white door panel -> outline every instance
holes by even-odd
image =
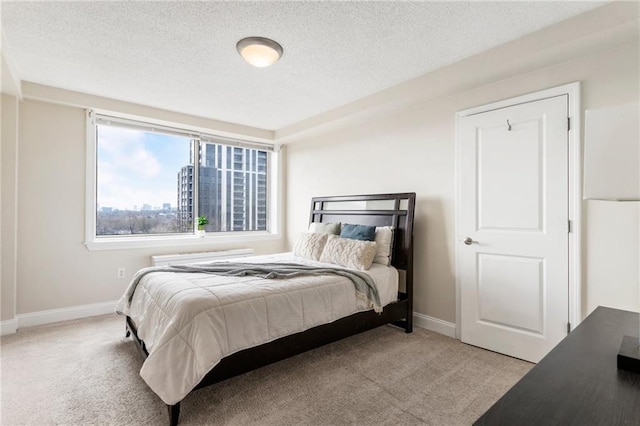
[[[461,196],[460,236],[475,241],[461,249],[461,337],[464,342],[531,361],[536,362],[566,335],[568,316],[568,173],[567,95],[563,95],[464,117],[461,122],[460,172]]]
[[[512,123],[512,131],[505,137],[504,132],[506,123],[502,121],[498,127],[487,129],[478,128],[477,145],[476,149],[477,155],[478,217],[478,229],[519,229],[540,230],[540,208],[542,204],[540,197],[540,182],[534,179],[522,179],[523,176],[538,176],[541,165],[541,141],[536,139],[538,120],[531,120],[524,123]],[[504,203],[505,198],[509,199],[510,203]]]
[[[478,320],[487,323],[491,323],[518,330],[525,330],[533,333],[542,334],[544,330],[543,311],[543,295],[544,259],[536,258],[490,254],[478,254]]]

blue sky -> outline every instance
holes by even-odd
[[[163,203],[170,203],[173,208],[177,206],[177,174],[181,168],[189,163],[190,145],[190,138],[146,132],[132,129],[103,125],[98,125],[97,160],[97,202],[100,207],[111,207],[123,210],[132,209],[135,205],[139,210],[145,203],[155,207],[162,207]]]

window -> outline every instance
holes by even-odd
[[[209,220],[205,228],[208,238],[224,235],[273,234],[276,227],[273,218],[276,211],[271,202],[278,174],[274,174],[277,154],[271,145],[229,139],[194,131],[93,112],[89,112],[88,171],[94,179],[88,183],[88,199],[96,202],[87,204],[87,243],[172,239],[181,238],[194,239],[198,216],[204,216]]]

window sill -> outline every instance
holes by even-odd
[[[163,247],[192,247],[197,248],[203,246],[222,246],[237,243],[278,240],[282,238],[282,234],[265,232],[237,233],[222,235],[215,233],[209,233],[202,237],[194,235],[164,236],[143,236],[121,237],[106,237],[92,240],[84,243],[89,251],[113,250],[136,249]]]

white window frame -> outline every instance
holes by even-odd
[[[86,170],[85,245],[90,251],[151,248],[158,247],[192,247],[196,249],[203,246],[210,248],[218,246],[222,247],[237,243],[277,240],[282,238],[283,221],[281,212],[283,203],[281,145],[261,141],[232,139],[209,130],[165,121],[102,110],[88,109],[86,113]],[[209,232],[203,237],[194,234],[176,234],[121,236],[96,236],[97,180],[96,176],[97,162],[96,122],[93,118],[96,114],[112,116],[116,119],[137,121],[146,124],[178,129],[204,139],[215,139],[232,142],[239,146],[244,142],[254,148],[258,148],[262,145],[273,149],[269,154],[270,159],[268,165],[269,174],[268,207],[268,231],[243,231]]]

